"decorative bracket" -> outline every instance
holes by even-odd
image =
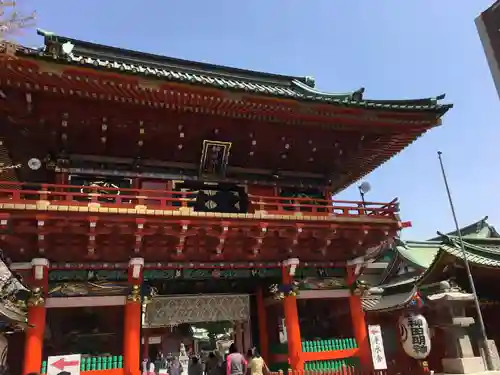
[[[135,242],[134,253],[139,254],[141,250],[143,237],[144,224],[145,220],[143,219],[138,219],[137,218],[136,223],[137,228],[136,229]]]
[[[260,231],[258,235],[256,237],[256,242],[252,248],[252,255],[256,257],[259,253],[263,243],[265,236],[266,238],[267,232],[267,228],[268,224],[266,223],[261,223]]]
[[[223,250],[226,239],[229,233],[229,229],[230,223],[228,222],[222,222],[222,231],[219,236],[219,243],[216,248],[216,254],[218,257],[222,255]]]
[[[49,266],[50,264],[48,260],[44,258],[34,258],[31,263],[31,264],[33,268],[33,275],[34,279],[38,282],[40,282],[44,279],[45,275],[45,271]]]
[[[44,254],[45,250],[45,238],[44,229],[46,222],[46,218],[43,216],[37,216],[37,222],[38,242],[38,248],[39,254]]]
[[[96,232],[96,230],[98,217],[89,217],[89,227],[88,248],[88,252],[89,256],[93,256],[95,253]]]
[[[129,263],[129,267],[131,268],[131,278],[134,280],[139,280],[141,276],[141,272],[144,266],[144,259],[142,258],[132,258]]]
[[[181,222],[181,230],[178,237],[179,237],[179,241],[176,247],[176,255],[177,257],[181,257],[183,255],[184,251],[185,241],[188,234],[189,225],[189,222],[185,221]]]
[[[34,290],[33,288],[31,295],[28,300],[28,306],[36,307],[37,306],[41,306],[43,305],[45,301],[43,297],[43,293],[41,289],[42,288],[35,288]]]
[[[133,285],[130,293],[127,297],[127,300],[131,302],[137,303],[141,301],[141,293],[139,285]]]
[[[282,262],[283,266],[284,266],[288,268],[289,266],[289,275],[291,276],[295,276],[296,271],[299,264],[300,264],[300,260],[297,258],[290,258]]]
[[[303,228],[299,225],[297,225],[295,229],[296,229],[295,233],[292,237],[292,243],[289,249],[289,254],[292,255],[298,244],[300,235],[303,231]]]

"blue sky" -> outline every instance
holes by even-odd
[[[366,178],[373,187],[368,199],[376,201],[388,201],[395,197],[401,199],[402,219],[412,221],[413,228],[405,230],[404,238],[423,239],[434,235],[437,230],[453,230],[453,224],[435,151],[442,150],[460,222],[464,226],[489,214],[491,224],[500,224],[499,197],[495,195],[500,187],[495,164],[500,160],[499,123],[500,106],[475,27],[474,18],[494,0],[423,0],[413,1],[391,0],[255,0],[251,1],[219,0],[150,0],[146,1],[108,0],[65,1],[61,0],[25,0],[24,9],[36,8],[38,15],[37,26],[61,35],[132,49],[176,57],[263,71],[302,76],[314,76],[319,89],[336,93],[366,87],[365,97],[382,99],[418,98],[447,93],[447,101],[455,104],[455,108],[445,116],[442,127],[433,130]],[[42,40],[33,32],[24,32],[21,41],[30,45],[42,45]],[[358,199],[356,187],[352,187],[338,195],[337,199]]]

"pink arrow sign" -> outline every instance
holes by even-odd
[[[63,370],[67,367],[79,366],[79,361],[67,361],[63,358],[61,358],[56,361],[50,364],[52,366],[62,371]]]

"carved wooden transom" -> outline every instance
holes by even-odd
[[[144,324],[145,327],[158,327],[175,326],[184,323],[211,322],[216,321],[240,321],[247,320],[250,314],[249,295],[207,295],[201,296],[186,295],[182,296],[155,296],[146,309]]]

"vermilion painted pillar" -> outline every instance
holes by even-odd
[[[144,262],[143,258],[132,258],[129,263],[129,270],[128,277],[131,288],[131,292],[128,296],[125,306],[124,327],[123,339],[124,347],[123,355],[124,367],[124,375],[139,375],[142,369],[140,361],[141,335],[142,313],[141,285]]]
[[[303,370],[304,364],[302,358],[302,349],[300,329],[297,304],[297,300],[295,296],[284,296],[284,308],[285,322],[287,335],[289,360],[291,369],[295,371]],[[288,267],[282,267],[282,278],[283,284],[291,284],[293,278],[290,274]]]
[[[40,306],[28,306],[28,323],[30,327],[26,329],[24,360],[23,373],[26,374],[40,372],[42,361],[44,332],[46,317],[46,309],[42,302]]]
[[[361,296],[350,293],[349,302],[353,332],[359,349],[358,356],[364,369],[371,369],[373,365],[371,357],[371,353],[364,312],[362,306]],[[355,272],[355,267],[348,267],[347,272],[347,281],[348,285],[352,285],[356,280],[357,276]]]
[[[41,369],[43,352],[43,344],[46,320],[46,310],[43,296],[47,289],[48,279],[48,271],[49,263],[47,259],[37,258],[32,260],[32,269],[33,275],[31,283],[34,287],[32,296],[28,302],[28,322],[29,326],[25,332],[26,336],[24,353],[23,374],[35,373],[39,373]]]
[[[257,291],[257,308],[258,318],[259,340],[260,352],[266,363],[269,363],[269,340],[267,328],[268,319],[266,310],[264,304],[263,292],[262,287],[259,287]]]

